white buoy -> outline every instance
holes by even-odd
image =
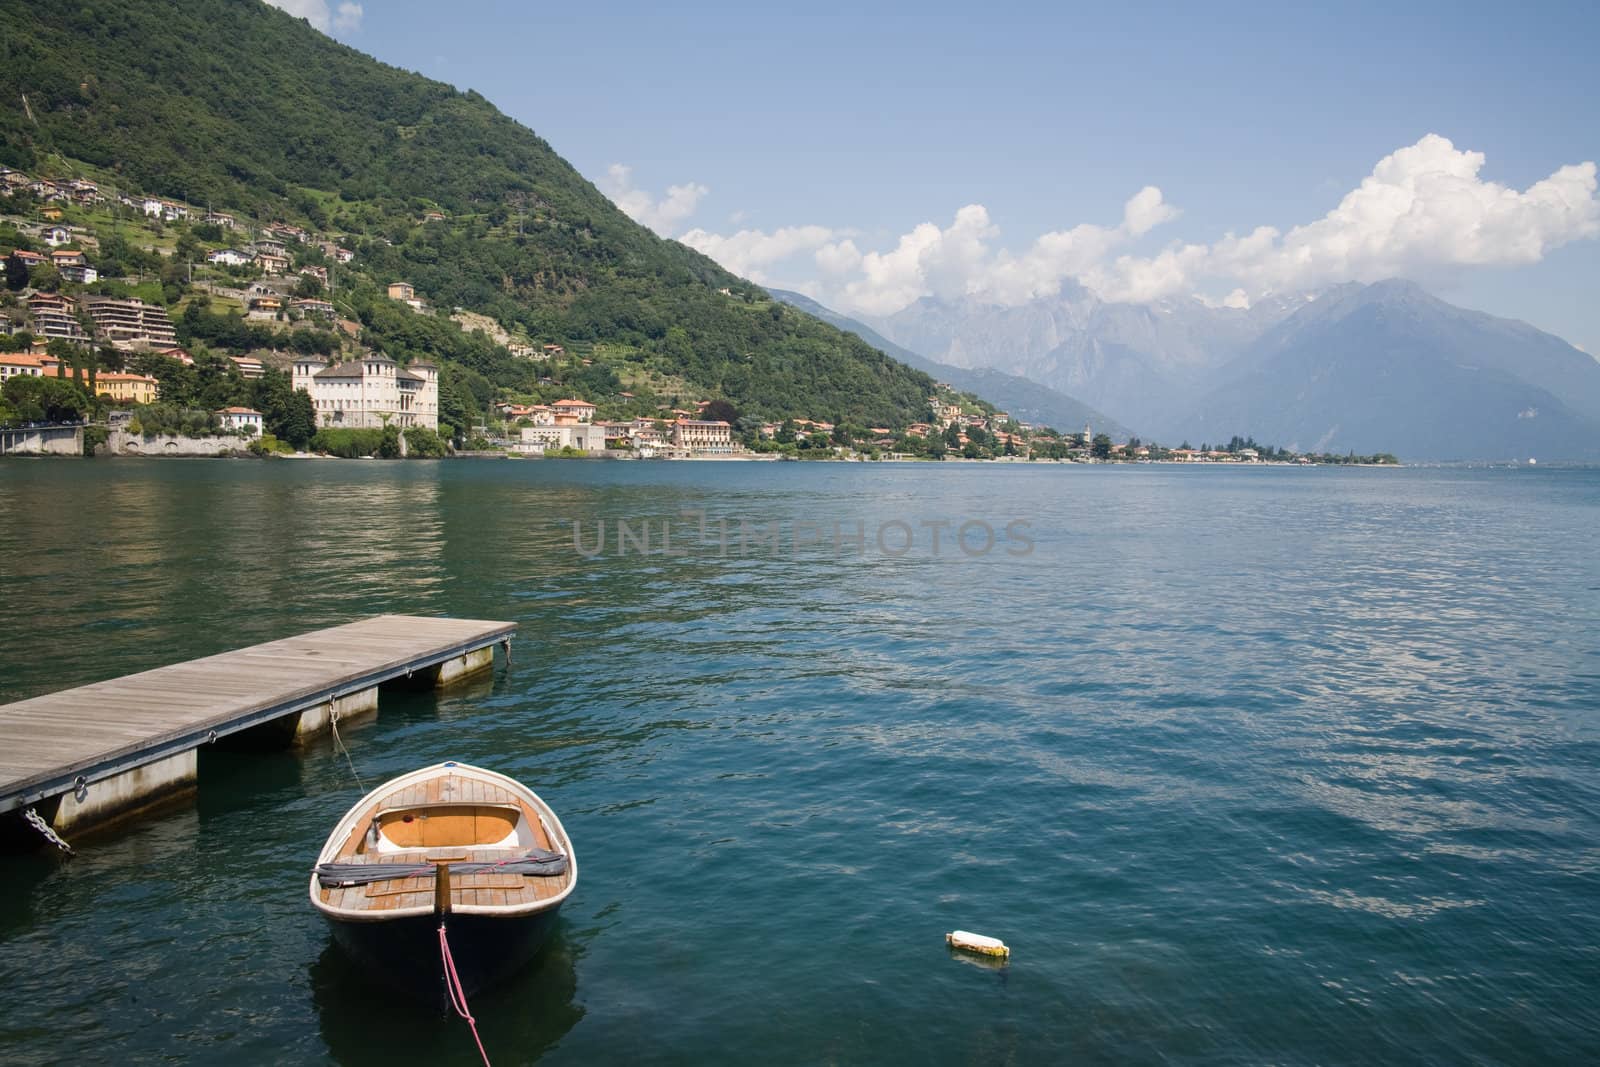
[[[958,930],[946,934],[947,945],[961,950],[999,958],[1010,958],[1010,949],[999,939],[964,931]]]

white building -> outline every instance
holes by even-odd
[[[254,435],[260,436],[263,428],[262,414],[252,409],[241,407],[227,407],[217,412],[222,428],[230,431],[243,429]]]
[[[389,423],[403,428],[418,426],[438,430],[438,369],[433,363],[415,362],[405,368],[381,354],[371,354],[360,359],[329,367],[321,357],[300,355],[295,358],[292,374],[293,387],[311,396],[318,426],[349,428],[381,428]]]
[[[516,450],[525,453],[542,453],[546,451],[558,451],[565,446],[594,454],[602,454],[605,450],[605,427],[599,424],[570,422],[556,425],[538,425],[522,428]]]
[[[233,248],[224,248],[210,252],[207,257],[208,263],[238,267],[239,266],[248,266],[252,261],[251,255]]]

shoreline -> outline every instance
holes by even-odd
[[[201,461],[212,460],[306,461],[341,460],[352,462],[423,462],[453,459],[488,461],[543,461],[685,463],[795,463],[815,465],[915,466],[946,465],[977,465],[1095,467],[1152,467],[1227,469],[1279,468],[1310,469],[1328,468],[1403,469],[1422,467],[1445,468],[1535,468],[1521,460],[1470,460],[1396,464],[1268,461],[1208,462],[1161,460],[1116,461],[1088,461],[1049,458],[1001,457],[977,459],[963,457],[874,459],[837,457],[829,459],[793,459],[774,454],[649,457],[600,455],[578,456],[550,456],[496,452],[462,452],[440,457],[341,457],[322,453],[298,452],[257,455],[245,449],[211,454],[111,453],[91,455],[41,451],[13,451],[0,453],[0,459],[65,459]],[[1577,461],[1541,463],[1549,467],[1595,466],[1594,461]]]

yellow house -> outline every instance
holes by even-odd
[[[118,403],[140,405],[152,403],[157,399],[159,391],[159,381],[153,377],[124,373],[100,373],[95,378],[95,393],[108,397]]]
[[[43,208],[41,213],[44,218],[50,221],[59,221],[63,216],[63,212],[58,208],[52,206]]]

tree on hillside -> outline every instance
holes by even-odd
[[[27,286],[29,281],[29,270],[26,264],[14,253],[6,259],[5,268],[5,283],[7,288],[12,291],[19,291]]]
[[[94,405],[89,394],[68,379],[19,375],[9,378],[0,391],[20,422],[78,422]]]
[[[21,331],[14,334],[0,334],[0,352],[27,352],[31,350],[33,339],[33,335],[27,331]]]
[[[251,386],[251,406],[262,413],[264,426],[267,432],[301,450],[305,449],[316,432],[314,409],[309,395],[293,388],[289,375],[274,369],[269,369]]]
[[[1112,441],[1109,435],[1105,433],[1101,433],[1094,436],[1092,444],[1092,454],[1099,459],[1107,459],[1111,456]]]
[[[50,263],[46,262],[32,268],[28,273],[27,283],[39,291],[53,293],[58,291],[62,283],[60,272]]]

